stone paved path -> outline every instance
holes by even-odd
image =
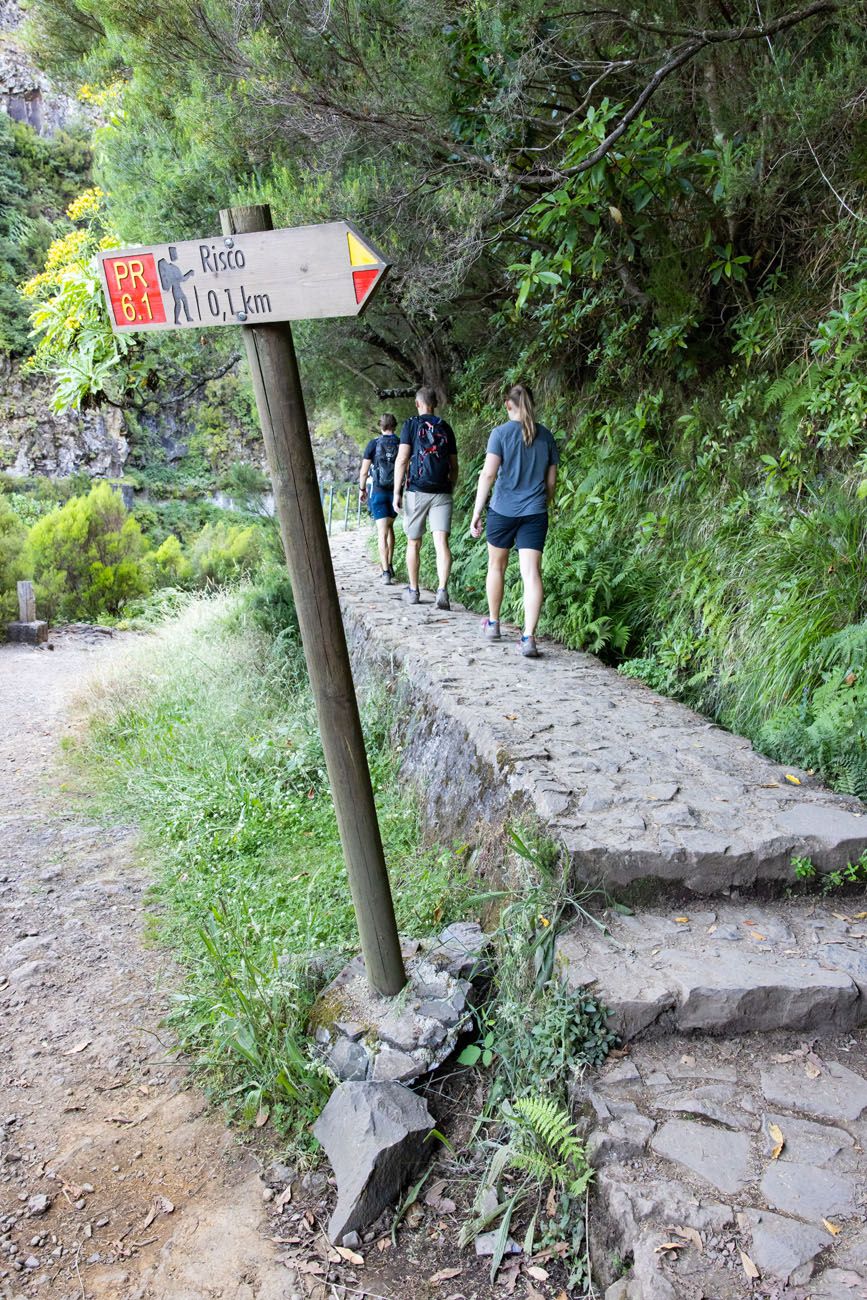
[[[578,1095],[592,1118],[588,1149],[597,1171],[593,1215],[597,1280],[609,1283],[604,1300],[736,1300],[748,1296],[790,1300],[862,1300],[867,1294],[867,1157],[867,1050],[846,1034],[814,1046],[782,1034],[758,1039],[748,1036],[722,1042],[665,1040],[637,1045],[626,1059],[611,1062]],[[631,1268],[621,1280],[615,1281],[619,1261]]]
[[[858,801],[836,797],[796,769],[783,769],[754,753],[747,742],[603,667],[595,658],[545,643],[540,662],[522,661],[510,640],[489,646],[480,639],[477,617],[460,610],[437,612],[429,594],[418,608],[401,604],[399,588],[380,587],[357,534],[332,540],[335,567],[358,676],[392,677],[404,706],[404,767],[416,778],[429,815],[452,827],[530,809],[567,845],[577,879],[602,879],[615,892],[640,883],[635,915],[603,912],[604,929],[579,923],[558,940],[558,969],[575,991],[589,987],[610,1007],[626,1047],[598,1073],[576,1081],[574,1097],[597,1171],[591,1216],[594,1268],[607,1300],[865,1300],[867,1296],[867,1046],[858,1027],[867,1021],[867,898],[787,898],[780,885],[792,882],[791,856],[798,852],[828,870],[858,856],[867,843],[867,811]],[[744,899],[744,888],[760,883],[779,898]]]
[[[818,867],[831,868],[857,857],[867,845],[867,817],[861,802],[830,793],[800,769],[782,768],[754,752],[748,741],[728,733],[688,709],[603,666],[595,657],[542,641],[539,661],[524,660],[516,653],[515,632],[504,627],[504,641],[491,644],[481,639],[478,617],[456,606],[450,614],[437,611],[429,592],[415,608],[401,603],[401,587],[382,587],[366,553],[368,534],[363,531],[332,538],[332,554],[349,635],[356,658],[400,668],[409,686],[404,692],[417,718],[409,758],[421,771],[427,762],[447,763],[465,807],[431,807],[454,820],[471,807],[493,816],[520,807],[532,807],[569,849],[577,876],[621,887],[653,878],[708,895],[766,880],[790,880],[792,853],[811,856]]]

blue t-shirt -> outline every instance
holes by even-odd
[[[486,451],[502,458],[491,501],[491,509],[502,515],[515,518],[547,512],[545,481],[548,466],[559,464],[559,452],[552,433],[544,426],[537,422],[535,439],[530,446],[524,444],[520,421],[511,420],[491,431]]]

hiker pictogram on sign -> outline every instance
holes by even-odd
[[[194,274],[194,268],[183,273],[177,264],[178,254],[176,246],[169,246],[169,259],[160,259],[158,266],[161,288],[171,293],[174,304],[174,324],[179,325],[181,309],[184,313],[186,321],[193,322],[188,302],[182,286],[183,282],[191,278]]]

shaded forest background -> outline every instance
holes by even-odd
[[[839,788],[867,799],[867,233],[864,198],[867,181],[867,30],[863,4],[701,3],[583,9],[540,3],[271,3],[267,0],[30,0],[27,38],[35,62],[90,107],[96,129],[39,143],[0,116],[9,217],[1,217],[3,349],[51,377],[61,405],[121,404],[146,445],[149,412],[162,401],[204,392],[212,414],[195,420],[212,454],[228,426],[255,434],[247,387],[237,373],[234,331],[141,342],[113,337],[102,310],[91,259],[99,245],[216,234],[220,206],[268,201],[280,226],[347,217],[387,250],[395,269],[363,320],[307,323],[296,331],[310,404],[362,439],[382,408],[404,413],[420,380],[438,387],[460,440],[465,511],[488,428],[500,419],[503,383],[526,378],[565,452],[554,525],[545,559],[546,631],[707,712],[785,762],[818,770]],[[185,548],[192,538],[163,518],[152,542],[168,549],[135,591],[114,592],[114,608],[153,585],[199,581]],[[480,602],[485,554],[457,529],[456,594]],[[0,514],[0,569],[37,563],[33,546]],[[63,600],[63,569],[49,539],[43,543],[44,588]]]

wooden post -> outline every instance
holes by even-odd
[[[316,471],[291,329],[288,323],[243,326],[242,330],[262,428],[280,526],[312,691],[315,699],[324,752],[369,983],[380,995],[395,995],[404,987],[406,980],[337,591],[317,483]],[[273,228],[269,206],[236,207],[220,212],[224,236]]]
[[[357,513],[356,524],[360,529],[361,519],[361,515],[362,505],[360,492],[358,496],[357,507]]]
[[[344,534],[348,529],[349,512],[350,498],[350,487],[347,485],[345,498],[344,521]]]
[[[19,620],[23,623],[31,623],[36,621],[36,604],[32,581],[17,581],[17,588],[19,611]]]

